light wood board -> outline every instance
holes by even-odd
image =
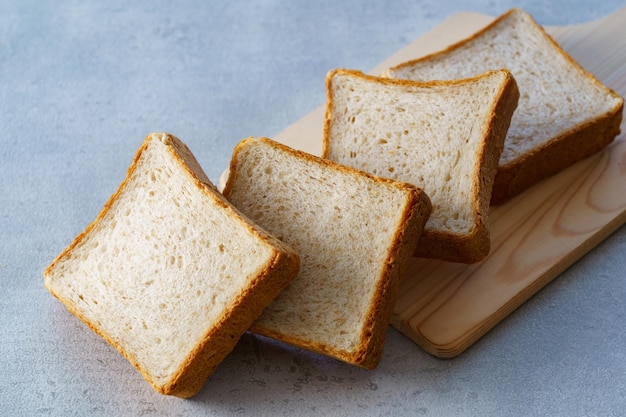
[[[626,123],[621,124],[622,133],[613,144],[602,152],[586,159],[542,182],[505,204],[492,208],[490,213],[492,249],[488,258],[478,264],[467,265],[420,259],[414,259],[402,282],[391,324],[434,356],[448,358],[457,356],[568,267],[626,222]],[[626,96],[626,37],[623,32],[626,21],[626,7],[603,19],[575,26],[545,28],[569,54],[585,68],[622,96]],[[368,72],[374,75],[389,67],[440,49],[471,34],[492,21],[493,17],[472,13],[461,13],[453,16]],[[292,147],[317,155],[321,154],[323,128],[324,106],[320,106],[273,138]]]

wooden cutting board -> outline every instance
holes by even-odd
[[[626,222],[626,121],[621,127],[623,133],[605,150],[540,183],[503,205],[492,208],[490,213],[492,248],[489,256],[479,264],[467,265],[414,258],[402,282],[391,323],[426,351],[438,357],[450,358],[458,355],[568,267]],[[545,28],[574,59],[608,86],[626,98],[626,7],[603,19],[579,25]],[[473,33],[492,21],[493,17],[472,13],[462,13],[451,17],[368,72],[376,75],[391,66],[438,50]],[[321,155],[324,109],[324,104],[273,138],[292,147],[317,155]]]

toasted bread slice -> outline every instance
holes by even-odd
[[[416,251],[416,256],[473,264],[485,258],[491,249],[488,216],[493,180],[508,126],[518,99],[518,92],[514,78],[505,70],[493,71],[474,78],[454,81],[421,83],[402,80],[393,80],[366,75],[360,72],[340,69],[331,71],[327,75],[327,104],[324,131],[323,157],[376,175],[404,181],[422,188],[429,196],[433,205],[433,210]]]
[[[472,36],[442,51],[390,68],[384,75],[392,78],[424,81],[431,80],[446,80],[470,77],[492,69],[507,68],[518,82],[520,93],[519,105],[512,119],[496,175],[492,198],[493,205],[503,203],[539,181],[604,148],[619,134],[623,108],[623,99],[575,62],[527,13],[520,9],[512,9]]]
[[[156,133],[148,136],[136,154],[125,179],[94,221],[45,269],[45,287],[74,314],[112,345],[135,366],[157,392],[184,397],[194,395],[264,308],[298,274],[299,257],[293,250],[245,218],[224,199],[210,182],[187,147],[172,135]]]
[[[368,369],[375,367],[381,358],[385,336],[396,297],[400,276],[407,266],[431,209],[428,196],[416,187],[396,181],[383,179],[292,149],[266,138],[249,138],[236,145],[230,167],[230,174],[223,193],[234,205],[268,231],[281,238],[300,253],[302,262],[299,275],[264,311],[251,327],[252,331]]]

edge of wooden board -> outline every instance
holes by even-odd
[[[473,265],[454,264],[434,260],[414,259],[403,281],[391,324],[433,356],[451,358],[459,355],[568,267],[626,222],[626,125],[623,121],[622,132],[607,149],[582,161],[533,187],[502,206],[492,207],[490,218],[492,225],[492,250],[486,261]],[[587,70],[622,95],[626,95],[626,41],[619,31],[619,24],[626,20],[626,7],[602,19],[577,25],[545,28],[562,47]],[[375,75],[394,65],[441,49],[472,34],[492,21],[494,17],[467,12],[453,15],[397,52],[368,72]],[[274,139],[294,148],[316,155],[321,155],[325,103],[280,132]],[[492,284],[503,272],[504,261],[497,262],[504,252],[514,255],[520,247],[529,246],[525,239],[534,251],[552,253],[553,257],[524,272],[525,279],[513,278],[507,273],[506,296],[496,306],[483,297],[498,299],[484,289],[503,290]],[[558,230],[558,239],[548,239],[557,250],[545,251],[545,237],[534,235],[527,222],[535,225],[536,230]],[[466,314],[478,304],[486,304],[492,312],[479,318]],[[583,223],[594,223],[582,231],[568,230],[567,222],[580,222],[582,214]],[[607,194],[597,193],[598,186],[620,196],[605,206],[603,199]],[[507,256],[508,268],[524,266],[523,256]],[[463,314],[443,307],[452,300],[461,305]],[[455,333],[452,324],[461,319],[465,321],[463,331]],[[485,291],[482,296],[466,290],[472,286]],[[227,169],[220,179],[220,186],[224,186],[228,173]],[[574,186],[578,193],[568,192]],[[612,42],[604,41],[609,36]],[[610,187],[621,186],[619,190]]]
[[[452,358],[460,354],[567,268],[626,222],[626,122],[622,121],[622,132],[609,147],[535,186],[502,206],[492,207],[490,215],[493,248],[487,259],[478,264],[468,266],[437,261],[415,259],[402,283],[392,322],[395,327],[429,353],[442,358]],[[626,40],[618,34],[626,13],[626,7],[605,18],[575,26],[547,28],[548,32],[586,69],[623,96],[626,95]]]

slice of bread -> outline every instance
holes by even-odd
[[[490,244],[488,217],[493,180],[507,130],[518,99],[518,92],[514,78],[505,70],[493,71],[474,78],[454,81],[421,83],[370,76],[357,71],[341,69],[330,71],[327,76],[327,104],[324,131],[323,157],[376,175],[395,179],[413,184],[423,189],[431,198],[433,209],[415,254],[420,257],[435,258],[456,262],[473,263],[481,260],[489,254]]]
[[[184,397],[194,395],[263,309],[298,274],[299,257],[292,249],[251,222],[229,204],[210,182],[187,147],[178,139],[167,134],[157,133],[148,136],[138,151],[124,180],[97,217],[45,270],[45,287],[74,314],[112,345],[135,366],[157,392]]]
[[[527,13],[520,9],[512,9],[472,36],[442,51],[390,68],[384,75],[393,78],[425,81],[467,78],[492,69],[506,68],[512,73],[519,85],[520,95],[519,105],[512,119],[495,180],[492,203],[503,203],[539,181],[600,150],[611,142],[619,134],[623,108],[623,99],[575,62]]]
[[[239,209],[271,233],[281,238],[300,253],[302,262],[299,276],[264,311],[250,329],[255,332],[368,369],[374,368],[380,360],[386,331],[389,324],[401,274],[407,267],[431,208],[427,195],[412,185],[380,178],[292,149],[266,138],[248,138],[237,145],[234,151],[224,195]]]

